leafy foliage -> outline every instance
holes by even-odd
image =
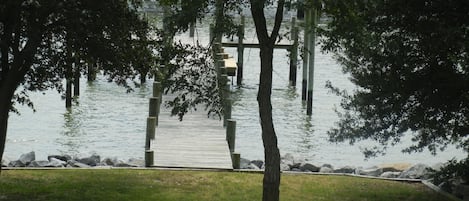
[[[443,189],[448,192],[452,192],[452,189],[456,183],[468,183],[469,181],[469,158],[460,161],[459,162],[454,159],[450,160],[447,164],[438,171],[432,170],[432,172],[433,172],[431,176],[433,179],[433,183],[437,184],[438,185]]]
[[[135,0],[130,6],[128,1],[119,0],[101,1],[84,0],[76,1],[59,0],[47,1],[43,0],[23,1],[8,0],[0,2],[0,14],[1,56],[0,86],[4,86],[8,77],[19,76],[22,92],[15,96],[17,102],[31,104],[25,95],[29,91],[41,91],[51,88],[56,88],[59,92],[63,92],[62,81],[67,75],[66,66],[72,62],[76,62],[81,67],[80,71],[85,72],[85,62],[98,62],[102,64],[101,68],[109,79],[127,87],[127,79],[134,79],[138,71],[142,71],[142,65],[147,70],[155,65],[145,61],[151,61],[152,53],[150,49],[148,34],[149,28],[147,23],[139,15],[135,8],[139,5]],[[13,72],[18,68],[25,69],[25,76],[17,75]],[[32,54],[28,57],[24,55],[26,49]]]
[[[172,108],[172,115],[178,115],[179,119],[182,120],[184,115],[192,109],[197,110],[199,105],[203,104],[205,110],[208,110],[208,114],[209,116],[213,115],[221,118],[222,114],[222,102],[220,96],[220,87],[217,83],[217,73],[215,67],[212,62],[211,51],[198,44],[194,46],[180,43],[176,43],[173,47],[178,49],[179,54],[175,57],[169,65],[171,72],[166,74],[167,78],[162,80],[164,80],[165,92],[174,94],[177,96],[172,100],[167,102],[167,105]]]
[[[469,151],[469,20],[469,2],[462,0],[417,0],[413,1],[397,0],[390,1],[386,0],[371,1],[353,0],[351,1],[325,1],[325,12],[333,17],[329,25],[319,33],[323,35],[323,50],[337,53],[338,59],[343,66],[344,72],[350,74],[351,81],[359,87],[351,94],[336,89],[332,90],[344,98],[341,105],[345,111],[339,113],[340,119],[336,127],[329,132],[331,141],[339,142],[346,141],[353,143],[359,140],[371,139],[380,143],[382,147],[364,150],[367,157],[384,152],[387,146],[397,144],[405,134],[411,134],[414,144],[404,150],[406,152],[421,151],[426,147],[433,153],[446,148],[448,144],[455,144]]]

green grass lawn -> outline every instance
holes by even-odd
[[[66,169],[64,170],[3,170],[0,177],[0,201],[9,200],[39,200],[50,201],[57,200],[64,201],[75,200],[79,201],[86,200],[172,200],[176,201],[191,200],[261,200],[262,192],[262,174],[225,172],[191,171],[139,170],[124,169],[100,170]],[[306,200],[345,201],[349,200],[376,201],[440,201],[451,200],[436,193],[419,183],[407,183],[341,176],[306,175],[302,174],[293,175],[283,174],[281,188],[281,200],[301,201]]]

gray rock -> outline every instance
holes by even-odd
[[[55,158],[60,160],[63,161],[69,161],[73,158],[69,155],[50,155],[47,157],[50,162],[51,158]]]
[[[1,167],[7,167],[10,162],[11,162],[8,158],[4,157],[3,158],[1,161]]]
[[[445,164],[440,162],[441,163],[437,163],[431,166],[431,170],[432,169],[436,171],[440,171],[443,166],[445,166]]]
[[[113,159],[109,158],[105,158],[101,161],[101,165],[106,166],[114,166],[115,164],[115,160],[116,162],[117,158]]]
[[[33,161],[35,160],[35,153],[36,152],[32,151],[31,152],[24,154],[21,155],[19,159],[23,164],[27,166],[28,165]]]
[[[261,160],[255,160],[251,161],[251,163],[252,164],[256,165],[259,169],[263,169],[264,165],[264,162]]]
[[[14,160],[16,161],[10,161],[10,164],[9,162],[8,167],[26,167],[26,165],[19,160]]]
[[[240,161],[240,169],[249,169],[250,164],[250,160],[243,158],[241,158]]]
[[[336,173],[339,173],[350,174],[355,172],[355,168],[350,166],[344,166],[346,167],[342,167],[338,169],[336,169],[332,172]]]
[[[397,172],[391,171],[387,172],[383,172],[380,176],[380,177],[387,178],[395,178],[400,177],[398,176],[402,173],[400,172],[399,172],[395,171]]]
[[[79,159],[75,160],[77,161],[84,164],[91,166],[95,166],[100,163],[100,157],[99,155],[93,154],[92,156]]]
[[[333,173],[333,169],[329,167],[324,166],[320,168],[319,172],[322,173]]]
[[[134,167],[144,167],[145,165],[145,161],[141,159],[138,159],[132,158],[128,160],[128,164]]]
[[[397,169],[393,167],[382,167],[380,168],[384,171],[382,172],[402,172]]]
[[[429,176],[428,177],[429,171],[426,169],[430,167],[429,166],[424,164],[417,164],[403,171],[400,175],[399,178],[420,179],[427,179]]]
[[[285,163],[286,164],[293,164],[294,160],[295,160],[292,154],[289,153],[285,154],[285,155],[281,157],[281,162]]]
[[[290,171],[290,166],[288,164],[282,163],[280,165],[280,170],[283,171]]]
[[[300,163],[293,163],[295,162],[292,163],[288,166],[290,166],[290,169],[301,169],[299,168],[303,165]]]
[[[54,158],[50,158],[50,159],[49,163],[44,167],[65,167],[67,164],[67,162]]]
[[[67,162],[67,166],[69,167],[80,168],[87,168],[92,167],[88,165],[74,160],[71,160]]]
[[[292,168],[291,171],[297,172],[301,172],[301,169],[297,168]]]
[[[320,167],[326,167],[332,169],[334,169],[332,165],[330,164],[324,164]]]
[[[380,176],[383,172],[383,169],[374,167],[373,168],[367,169],[359,169],[358,172],[359,175],[371,176],[376,177]]]
[[[302,171],[307,172],[319,172],[320,168],[309,163],[305,163],[301,165],[299,169]]]
[[[116,167],[131,167],[133,166],[129,164],[124,162],[121,162],[117,163],[113,166]]]
[[[50,162],[48,161],[44,161],[46,160],[42,161],[35,161],[37,160],[33,161],[27,166],[30,167],[46,167],[46,165]]]

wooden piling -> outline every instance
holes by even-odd
[[[154,165],[154,151],[152,150],[145,150],[145,167],[150,167]]]
[[[315,52],[316,24],[316,20],[317,14],[316,9],[308,9],[308,15],[310,24],[305,25],[308,27],[312,27],[312,29],[309,35],[310,35],[309,44],[309,56],[308,67],[309,65],[308,72],[308,92],[307,97],[308,95],[307,102],[307,115],[312,115],[313,94],[314,82],[314,72]]]
[[[230,91],[226,92],[225,91],[224,97],[225,95],[225,104],[224,108],[225,110],[224,115],[224,119],[223,126],[227,128],[228,120],[231,119],[232,113],[232,102],[231,98],[228,97],[228,92]]]
[[[289,82],[290,86],[296,86],[297,74],[298,51],[298,29],[295,24],[296,20],[296,18],[292,18],[292,38],[293,42],[292,47],[290,51],[290,63]]]
[[[193,23],[190,23],[189,31],[189,35],[191,38],[194,37],[195,31],[195,22],[191,22]]]
[[[146,138],[145,149],[149,149],[150,147],[151,140],[155,139],[156,125],[156,117],[148,117],[147,120],[146,134]]]
[[[233,169],[240,169],[240,159],[241,161],[240,153],[232,153],[232,159]]]
[[[152,97],[148,99],[150,100],[149,103],[149,117],[157,117],[158,115],[159,99],[159,97]]]
[[[215,26],[214,24],[210,24],[209,29],[209,35],[210,43],[213,44],[215,43],[215,32],[214,34],[215,30]]]
[[[227,121],[226,134],[226,140],[227,140],[230,152],[233,153],[235,149],[236,129],[236,121],[232,119],[228,119]]]
[[[80,68],[79,59],[75,59],[74,66],[74,75],[73,92],[73,96],[79,96],[80,94],[80,76],[81,78]]]
[[[308,67],[309,47],[309,34],[311,31],[310,22],[310,18],[308,17],[309,13],[307,12],[305,12],[305,19],[304,38],[303,58],[303,62],[302,81],[302,100],[305,101],[306,101],[307,97],[307,93],[308,81],[307,83],[308,77]]]
[[[88,69],[86,70],[88,71],[87,74],[88,75],[87,78],[88,81],[94,81],[96,78],[96,63],[94,62],[90,62],[92,63],[88,63],[87,66]]]
[[[244,47],[243,41],[244,37],[245,21],[245,17],[243,16],[241,16],[241,24],[238,29],[238,45],[237,50],[238,54],[237,69],[237,85],[239,86],[242,84],[243,74]]]

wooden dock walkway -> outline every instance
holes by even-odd
[[[198,110],[195,112],[191,112],[185,115],[183,121],[179,121],[177,116],[170,117],[170,110],[161,105],[161,110],[159,115],[158,124],[156,131],[155,139],[150,142],[150,150],[154,150],[154,167],[187,168],[216,169],[233,169],[230,152],[226,138],[226,131],[223,126],[223,122],[218,119],[213,119],[207,118],[207,113],[203,110]],[[163,96],[163,101],[169,97]]]

